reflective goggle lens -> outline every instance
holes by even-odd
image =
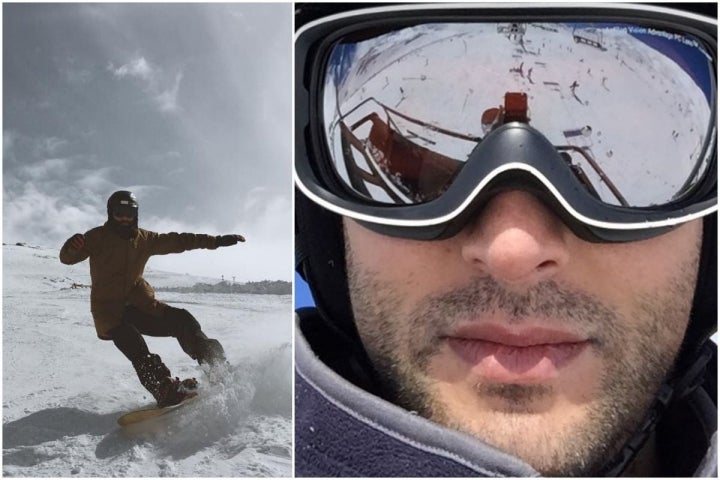
[[[113,216],[119,218],[127,218],[134,219],[137,215],[137,207],[130,205],[119,205],[113,208]]]
[[[460,175],[474,148],[501,125],[515,121],[529,124],[553,144],[583,190],[607,205],[640,208],[661,206],[688,197],[701,183],[713,158],[715,87],[713,59],[700,40],[688,34],[624,23],[431,23],[379,33],[356,33],[335,43],[329,54],[322,95],[325,134],[334,172],[353,193],[382,204],[419,204],[439,198]]]

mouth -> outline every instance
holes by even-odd
[[[570,331],[550,329],[542,327],[527,327],[513,329],[495,324],[475,324],[462,326],[448,335],[440,337],[461,360],[471,366],[471,370],[484,381],[496,383],[527,384],[546,383],[558,377],[563,369],[575,362],[578,358],[593,342],[590,338]]]

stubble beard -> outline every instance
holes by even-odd
[[[477,278],[465,286],[425,298],[407,314],[402,315],[402,294],[396,286],[380,280],[381,274],[363,268],[354,261],[351,249],[346,246],[349,289],[356,323],[366,349],[384,385],[388,399],[444,426],[468,433],[525,461],[545,476],[580,476],[594,473],[621,448],[640,425],[659,388],[671,370],[688,319],[694,287],[697,263],[684,269],[669,288],[639,295],[633,307],[632,322],[588,294],[562,288],[553,281],[542,282],[522,294],[509,292],[489,277]],[[581,419],[560,428],[529,413],[529,407],[541,398],[555,395],[548,385],[474,384],[477,395],[502,399],[507,407],[503,412],[495,412],[483,422],[483,412],[474,412],[471,419],[450,410],[441,399],[440,388],[433,379],[432,362],[443,346],[437,332],[446,332],[463,320],[481,318],[499,312],[519,324],[529,317],[553,318],[594,337],[592,350],[602,360],[603,370],[594,398],[585,405]]]

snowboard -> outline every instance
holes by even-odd
[[[149,408],[134,410],[118,418],[117,423],[121,426],[125,427],[167,414],[181,408],[191,402],[198,397],[198,392],[193,392],[181,402],[175,405],[164,407]]]

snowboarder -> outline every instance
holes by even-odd
[[[191,378],[180,381],[178,377],[173,378],[158,354],[150,353],[143,336],[176,337],[183,350],[200,364],[216,365],[225,362],[224,350],[218,340],[208,338],[195,318],[186,310],[173,307],[155,299],[154,291],[148,282],[142,277],[145,265],[150,256],[174,253],[200,248],[213,249],[246,241],[242,235],[213,236],[187,233],[171,233],[161,234],[138,228],[138,203],[134,194],[128,191],[116,191],[107,200],[108,222],[83,234],[78,233],[69,238],[61,248],[59,257],[62,263],[72,265],[89,258],[91,281],[91,310],[98,337],[103,340],[110,340],[131,362],[142,385],[153,395],[159,407],[180,403],[197,388],[197,381]]]

